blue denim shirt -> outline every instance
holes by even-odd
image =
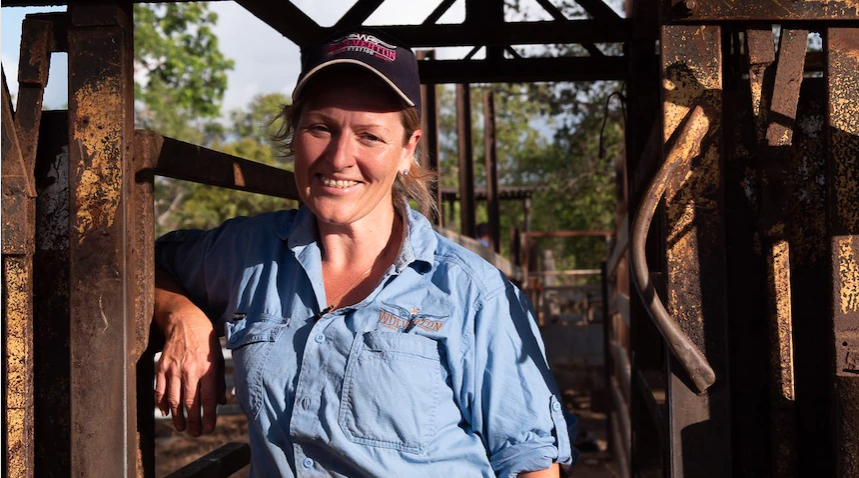
[[[224,324],[228,347],[233,353],[236,394],[248,418],[253,477],[515,477],[519,472],[546,469],[554,462],[571,463],[571,445],[556,385],[545,360],[544,348],[527,298],[483,259],[435,233],[425,217],[408,209],[405,238],[396,261],[366,300],[313,319],[326,305],[315,217],[307,208],[231,220],[211,231],[176,231],[158,239],[157,262],[184,286],[191,299],[213,320]]]

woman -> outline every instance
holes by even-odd
[[[544,358],[543,347],[526,298],[495,269],[475,255],[435,234],[426,218],[409,207],[407,198],[431,205],[426,178],[430,175],[413,162],[419,141],[419,85],[416,60],[410,51],[358,30],[324,44],[309,54],[293,96],[294,104],[284,110],[285,134],[294,156],[296,181],[303,205],[300,209],[234,219],[211,231],[178,231],[159,239],[155,320],[167,338],[156,376],[156,398],[163,413],[171,410],[177,429],[184,430],[183,407],[193,436],[214,430],[216,404],[224,399],[218,360],[219,348],[212,322],[224,324],[228,347],[232,350],[237,396],[249,420],[252,476],[321,476],[558,477],[558,463],[570,464],[571,450],[556,386]]]

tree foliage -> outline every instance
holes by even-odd
[[[141,126],[175,138],[200,142],[200,120],[216,118],[220,115],[220,107],[227,85],[227,73],[235,64],[220,51],[217,37],[212,29],[217,21],[217,14],[210,11],[207,3],[134,4],[135,32],[134,38],[135,58],[135,89],[137,122]]]

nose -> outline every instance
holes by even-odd
[[[354,145],[348,132],[341,132],[339,135],[335,135],[328,148],[328,157],[335,171],[341,171],[355,164]]]

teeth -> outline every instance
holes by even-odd
[[[337,180],[326,178],[322,178],[322,183],[329,187],[342,188],[347,188],[355,185],[358,181],[344,180]]]

